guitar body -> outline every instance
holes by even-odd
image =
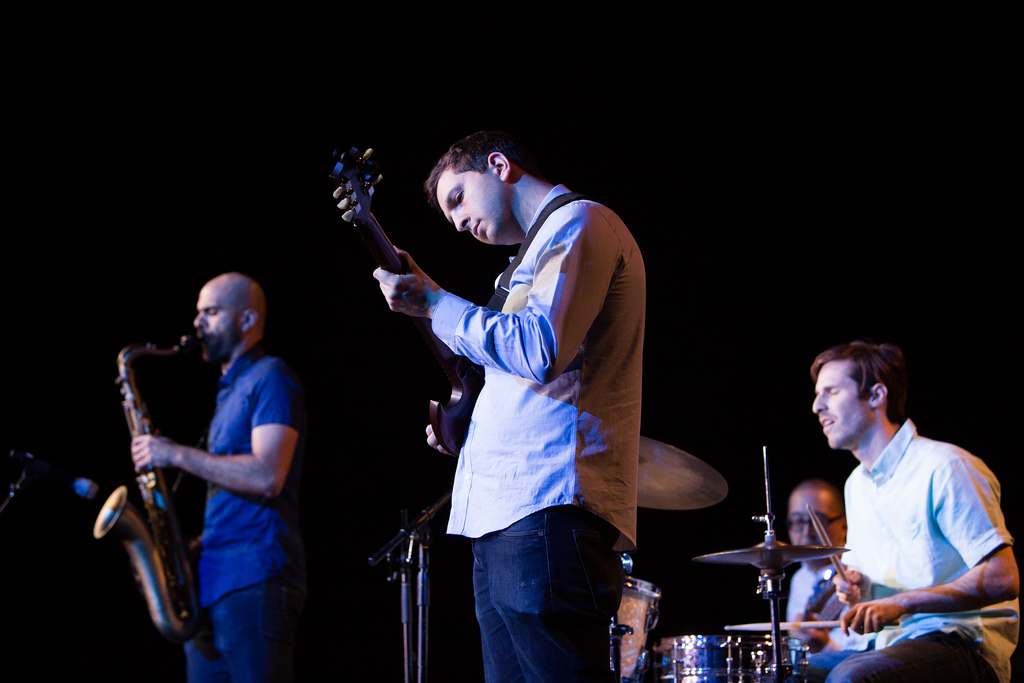
[[[400,274],[408,272],[398,252],[370,211],[370,203],[375,183],[379,181],[380,175],[375,163],[369,160],[372,149],[362,155],[353,147],[347,153],[335,153],[335,167],[330,176],[336,186],[335,199],[340,199],[338,206],[343,212],[342,218],[354,226],[380,267],[394,273]],[[426,318],[410,317],[453,386],[448,402],[430,401],[428,415],[435,436],[443,449],[457,457],[465,439],[474,405],[484,383],[484,370],[464,357],[457,355],[434,335]]]
[[[475,403],[484,383],[483,369],[463,357],[456,355],[454,365],[455,375],[458,379],[452,386],[451,396],[447,404],[442,405],[437,401],[430,400],[428,412],[430,423],[439,442],[448,452],[457,456],[466,436]]]
[[[830,580],[820,582],[809,599],[804,611],[804,619],[814,618],[822,621],[832,621],[837,619],[845,606],[839,599],[835,585]]]

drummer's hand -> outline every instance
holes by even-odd
[[[833,582],[836,587],[836,593],[842,603],[849,605],[855,605],[862,600],[864,596],[868,594],[868,579],[860,573],[847,567],[845,571],[848,581],[837,575],[833,578]]]
[[[451,453],[442,446],[434,433],[432,425],[428,424],[426,428],[427,443],[430,447],[442,453],[456,457],[458,457]]]
[[[841,618],[841,626],[845,634],[849,635],[851,630],[859,634],[878,632],[887,625],[896,623],[902,615],[909,611],[905,606],[883,599],[856,604]]]

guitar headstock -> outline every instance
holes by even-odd
[[[352,222],[356,219],[370,220],[370,206],[375,184],[381,180],[381,176],[378,165],[370,158],[374,151],[369,147],[363,154],[353,147],[346,152],[334,151],[335,166],[330,176],[336,187],[333,195],[345,221]]]

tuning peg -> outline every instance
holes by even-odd
[[[354,211],[350,210],[348,210],[342,215],[342,219],[347,222],[352,222],[352,220],[354,216]]]
[[[361,158],[362,161],[365,161],[369,159],[372,155],[374,151],[372,148],[367,148],[367,149],[364,153]]]
[[[338,187],[334,190],[333,194],[333,198],[337,199],[342,195],[346,193],[346,191],[344,187]]]
[[[346,197],[337,204],[337,208],[341,210],[347,209],[350,203],[350,198]]]

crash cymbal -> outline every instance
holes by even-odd
[[[728,486],[724,478],[712,467],[694,456],[667,444],[641,436],[640,443],[638,481],[638,507],[667,510],[695,510],[711,506],[724,499],[728,491]]]
[[[751,548],[722,552],[696,557],[693,561],[716,564],[751,565],[763,569],[780,569],[792,563],[837,556],[845,553],[848,549],[840,547],[820,546],[795,546],[776,541],[767,541]]]

